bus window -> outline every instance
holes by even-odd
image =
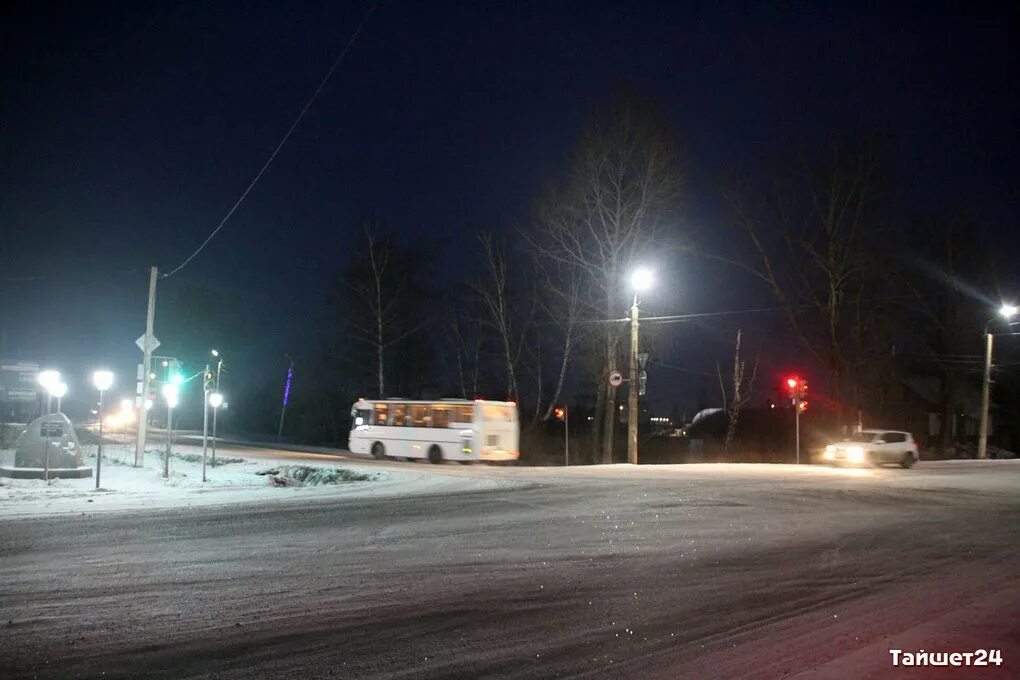
[[[458,406],[454,407],[453,416],[453,422],[462,423],[472,423],[474,420],[474,410],[473,406],[468,405],[464,406]]]
[[[440,428],[445,428],[449,427],[450,417],[450,407],[447,405],[441,405],[437,404],[432,406],[432,411],[433,427]]]
[[[483,404],[483,416],[485,421],[494,422],[513,422],[514,420],[511,406],[499,404]]]
[[[393,426],[405,426],[407,418],[407,404],[393,403],[395,404],[391,404],[392,408],[392,412],[389,424]]]
[[[388,425],[388,404],[384,403],[378,403],[374,405],[375,414],[374,425]]]
[[[429,408],[427,404],[413,404],[411,407],[411,425],[414,427],[430,427]]]

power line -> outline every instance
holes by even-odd
[[[189,262],[197,256],[222,228],[241,204],[273,162],[296,128],[319,95],[360,34],[369,17],[378,5],[378,0],[372,4],[317,88],[308,100],[283,137],[250,183],[220,222],[193,253],[188,256],[183,262],[170,272],[162,275],[161,278],[169,278],[185,267]]]

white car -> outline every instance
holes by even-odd
[[[826,446],[823,456],[825,462],[835,464],[868,465],[897,464],[904,468],[909,468],[919,460],[918,446],[909,432],[885,430],[863,430],[854,434],[846,440]]]

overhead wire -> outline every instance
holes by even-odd
[[[367,21],[380,2],[376,0],[370,7],[338,56],[334,61],[319,85],[294,120],[285,134],[261,168],[223,218],[200,245],[179,265],[168,273],[163,274],[160,278],[169,278],[181,270],[190,263],[219,232],[246,198],[273,162],[326,85],[357,39]]]

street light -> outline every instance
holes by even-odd
[[[630,350],[628,434],[628,463],[636,465],[638,461],[638,408],[639,393],[638,360],[639,338],[638,332],[639,322],[638,293],[648,290],[653,285],[654,277],[652,270],[646,267],[638,267],[632,272],[630,281],[633,294],[633,303],[631,309],[631,343]]]
[[[48,399],[47,404],[47,414],[51,413],[52,404],[53,390],[60,382],[60,373],[55,370],[49,369],[40,372],[37,379],[40,385],[46,390]]]
[[[57,398],[57,412],[60,413],[62,409],[62,398],[66,395],[68,388],[67,384],[63,382],[59,382],[53,386],[51,391],[51,395]]]
[[[211,394],[209,404],[214,407],[213,416],[212,439],[212,467],[216,465],[217,424],[218,409],[222,401],[222,396],[219,392],[220,388],[220,378],[223,365],[223,360],[218,349],[211,349],[211,355],[218,360],[217,362],[214,392],[220,403],[213,403]]]
[[[169,478],[169,461],[171,453],[173,428],[173,409],[179,404],[179,383],[175,381],[166,383],[162,387],[162,392],[167,405],[167,443],[164,464],[164,478]]]
[[[993,342],[993,336],[989,329],[991,324],[996,318],[992,317],[985,325],[984,332],[986,342],[982,392],[982,407],[977,456],[981,460],[987,457],[987,442],[990,401],[990,390]],[[998,310],[998,314],[1008,321],[1020,311],[1016,305],[1003,303]]]
[[[100,488],[103,435],[103,411],[104,393],[112,386],[114,378],[113,373],[107,370],[99,370],[94,372],[92,377],[94,386],[99,390],[99,405],[98,409],[99,429],[97,455],[96,478],[96,489]]]

